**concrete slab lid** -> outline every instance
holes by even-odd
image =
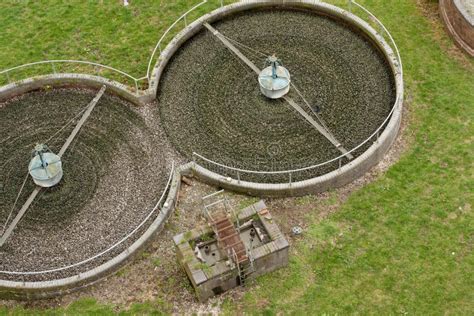
[[[274,241],[274,244],[278,250],[283,249],[289,247],[289,245],[288,241],[284,238],[279,238]]]
[[[184,239],[184,235],[182,232],[181,234],[175,235],[173,238],[174,243],[177,245],[179,245]]]
[[[205,274],[202,270],[196,270],[192,272],[192,277],[196,284],[198,285],[203,283],[208,280]]]
[[[253,205],[257,211],[259,211],[263,209],[266,209],[267,207],[263,200],[261,200],[259,201]]]

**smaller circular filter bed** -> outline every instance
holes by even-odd
[[[124,243],[96,259],[76,267],[52,273],[25,275],[10,274],[4,271],[30,272],[54,269],[78,263],[104,251],[127,235],[143,221],[156,204],[166,187],[171,167],[169,146],[163,143],[164,136],[154,123],[157,118],[150,107],[137,107],[106,93],[99,101],[86,122],[62,158],[63,178],[59,184],[51,188],[43,188],[23,217],[11,236],[0,249],[0,279],[19,281],[39,281],[62,278],[84,272],[105,262],[122,251],[138,238],[155,218],[154,215],[140,230]],[[5,223],[27,174],[32,151],[37,143],[46,143],[53,152],[57,153],[73,129],[81,115],[70,125],[51,139],[65,124],[83,110],[96,95],[97,91],[74,89],[56,89],[30,92],[0,104],[1,126],[1,176],[3,185],[0,202],[0,230]],[[28,176],[9,223],[19,210],[35,187],[32,178]]]
[[[222,164],[249,170],[271,171],[297,169],[321,163],[340,156],[340,151],[282,99],[274,100],[265,97],[260,91],[256,74],[219,41],[215,35],[204,28],[182,46],[169,62],[160,81],[157,97],[161,121],[170,140],[180,153],[189,159],[196,153]],[[393,74],[386,59],[373,42],[350,26],[338,20],[309,11],[278,7],[236,13],[211,25],[226,37],[249,59],[262,70],[267,56],[275,54],[291,74],[291,80],[326,124],[328,128],[348,151],[367,139],[385,120],[393,107],[396,96]],[[339,167],[337,162],[297,175],[297,180],[308,179],[331,171]],[[287,176],[282,178],[242,174],[242,179],[260,182],[288,181]],[[288,95],[301,106],[305,106],[302,99],[292,86]],[[369,142],[354,153],[356,158],[373,143]],[[221,175],[227,171],[215,169]]]

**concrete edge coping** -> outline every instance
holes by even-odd
[[[67,73],[58,73],[56,74],[52,74],[36,76],[28,78],[15,82],[0,87],[0,102],[5,101],[11,98],[28,92],[33,90],[40,89],[46,86],[58,87],[67,86],[81,86],[89,88],[99,88],[104,85],[106,85],[108,91],[123,98],[128,101],[139,105],[143,105],[152,101],[154,98],[148,90],[143,91],[139,90],[137,94],[128,88],[129,87],[116,81],[99,76],[85,74]]]
[[[172,39],[162,52],[157,61],[153,69],[149,86],[149,94],[156,96],[158,89],[159,82],[166,67],[176,51],[188,40],[201,31],[205,22],[211,23],[224,18],[230,15],[249,10],[277,6],[299,7],[314,10],[319,13],[324,13],[336,18],[338,18],[356,27],[366,35],[370,37],[382,52],[390,63],[395,76],[399,71],[399,66],[392,48],[387,43],[383,37],[379,34],[365,21],[350,12],[336,6],[316,0],[299,0],[295,1],[277,0],[252,0],[238,2],[219,8],[202,16],[187,26]]]
[[[25,282],[0,280],[0,296],[31,299],[39,299],[51,297],[68,293],[96,283],[115,272],[122,267],[140,250],[151,240],[154,235],[162,230],[165,223],[175,208],[181,183],[181,173],[189,167],[189,165],[183,165],[175,168],[164,205],[160,211],[157,217],[144,233],[130,246],[118,255],[105,263],[90,270],[73,276],[61,279],[47,281],[33,282]]]
[[[267,197],[277,197],[300,196],[322,192],[342,186],[352,182],[364,174],[380,161],[396,139],[401,122],[401,107],[397,107],[393,117],[386,129],[375,143],[365,152],[354,160],[338,169],[324,175],[306,180],[291,183],[278,183],[278,184],[241,181],[223,176],[198,165],[192,162],[194,175],[202,181],[229,190],[247,194],[252,196]]]
[[[223,272],[230,272],[234,269],[227,265],[224,271],[220,270],[218,265],[209,267],[211,271],[207,272],[200,268],[197,269],[193,268],[201,263],[194,254],[194,250],[191,246],[191,241],[206,234],[214,232],[210,225],[205,224],[196,227],[189,231],[180,233],[173,237],[174,244],[181,254],[179,261],[180,265],[188,272],[194,276],[190,279],[193,285],[197,287],[208,281],[222,276]],[[277,224],[266,219],[259,213],[263,210],[268,208],[262,199],[253,204],[242,209],[238,213],[237,217],[239,221],[244,221],[250,219],[256,214],[270,237],[270,241],[254,249],[257,253],[255,259],[263,258],[274,252],[289,248],[290,246]],[[188,253],[193,254],[192,258],[187,260],[182,256]],[[188,233],[191,233],[188,238],[183,237]],[[277,232],[278,236],[274,238],[275,236],[272,232]],[[190,163],[187,171],[193,166]]]

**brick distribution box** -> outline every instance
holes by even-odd
[[[243,284],[247,280],[288,265],[289,243],[274,222],[271,214],[263,201],[260,201],[233,214],[228,214],[229,223],[236,229],[239,240],[229,245],[227,240],[236,238],[237,235],[223,234],[220,232],[232,231],[232,227],[223,227],[220,231],[216,230],[217,224],[211,224],[195,228],[189,232],[178,234],[174,238],[179,263],[185,270],[193,286],[200,301],[204,301],[211,297]],[[233,250],[232,245],[241,244],[245,245],[245,254],[243,258]]]

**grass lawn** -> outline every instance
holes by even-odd
[[[168,27],[179,17],[193,6],[198,4],[203,0],[133,0],[132,5],[124,8],[122,0],[108,0],[84,1],[74,0],[66,1],[52,0],[42,1],[20,0],[0,0],[0,23],[2,30],[0,37],[0,70],[37,61],[62,59],[83,60],[107,65],[125,72],[137,78],[146,76],[148,62],[157,42]],[[30,69],[13,71],[10,79],[22,79],[35,74],[51,72],[51,65],[40,65]],[[210,0],[190,14],[187,20],[189,22],[209,11],[220,6],[220,0]],[[91,66],[71,65],[58,65],[55,70],[62,72],[73,69],[83,69],[90,73],[100,70]],[[184,20],[176,25],[165,39],[164,44],[170,41],[184,26]],[[121,82],[133,84],[124,77],[102,72],[101,75],[109,76]],[[0,84],[7,84],[7,77],[0,74]]]
[[[474,312],[474,218],[472,209],[474,202],[474,127],[474,61],[458,54],[442,28],[423,14],[422,6],[429,11],[437,2],[422,0],[360,0],[363,4],[377,15],[392,33],[400,49],[404,64],[408,107],[410,115],[407,134],[412,135],[411,146],[396,165],[376,181],[353,194],[340,210],[321,222],[308,217],[313,224],[293,249],[289,267],[259,278],[241,300],[224,302],[223,311],[231,314],[238,312],[275,314],[283,312],[290,314],[435,314],[468,315]],[[92,60],[116,67],[137,76],[144,76],[149,55],[161,33],[181,12],[198,1],[164,1],[132,0],[130,9],[121,8],[118,1],[93,1],[66,5],[59,1],[56,7],[53,2],[13,1],[0,2],[0,23],[2,30],[0,37],[0,69],[34,60],[64,58]],[[91,300],[81,300],[64,309],[42,311],[48,314],[114,313],[113,306],[100,305]],[[147,313],[156,309],[156,302],[134,305],[128,313]],[[17,308],[11,314],[35,314],[39,311]],[[0,307],[0,314],[10,312]]]

